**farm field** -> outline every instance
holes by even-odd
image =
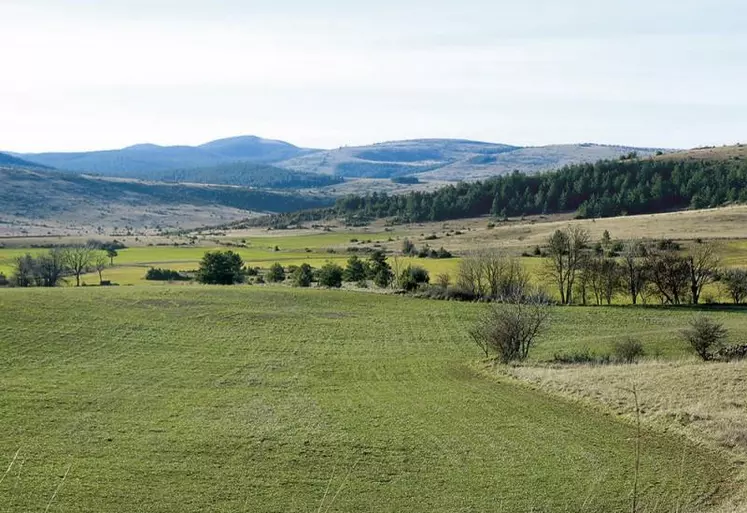
[[[317,268],[329,260],[343,265],[351,254],[365,255],[362,249],[376,247],[386,249],[393,256],[401,250],[403,238],[407,237],[420,248],[427,244],[432,248],[444,247],[458,258],[441,260],[397,258],[402,267],[414,262],[428,269],[432,276],[443,273],[454,276],[460,256],[476,249],[499,249],[518,257],[522,253],[532,253],[536,246],[543,245],[550,234],[571,224],[579,224],[590,231],[593,240],[598,240],[607,229],[614,239],[645,238],[653,239],[670,238],[681,242],[686,249],[698,238],[713,241],[724,267],[747,266],[747,206],[734,206],[716,209],[579,221],[557,216],[546,219],[517,220],[488,227],[490,220],[483,218],[444,223],[430,223],[389,227],[379,223],[367,228],[350,228],[336,227],[328,231],[316,229],[270,231],[257,229],[213,233],[209,232],[194,232],[193,244],[181,245],[190,241],[186,236],[160,237],[117,237],[129,247],[120,251],[114,267],[105,271],[105,278],[122,285],[148,284],[143,277],[149,267],[164,267],[176,270],[196,269],[205,251],[217,249],[229,249],[239,252],[248,266],[266,268],[277,261],[286,266],[307,263]],[[53,238],[0,239],[0,273],[11,275],[14,259],[28,252],[37,253],[44,250],[36,249],[31,245],[81,243],[84,239],[52,237]],[[539,284],[542,260],[538,258],[522,258],[523,263]],[[89,284],[98,284],[98,275],[90,274],[83,279]],[[718,297],[720,292],[710,288],[708,295]],[[351,253],[351,247],[362,251]]]
[[[635,429],[631,423],[492,375],[476,364],[480,353],[469,341],[467,329],[485,305],[431,301],[373,294],[271,287],[164,287],[13,289],[0,291],[0,411],[4,412],[0,441],[0,497],[5,511],[295,511],[522,512],[629,511],[633,476]],[[644,435],[639,493],[643,511],[705,511],[732,493],[735,468],[722,451],[647,429]],[[691,311],[650,308],[578,308],[557,309],[551,336],[542,340],[534,357],[540,361],[557,350],[601,349],[629,325],[639,331],[649,353],[677,359],[687,355],[673,335]],[[737,336],[747,336],[747,317],[740,311],[723,310],[717,314]]]

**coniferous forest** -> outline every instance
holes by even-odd
[[[687,208],[703,208],[737,202],[747,202],[747,162],[742,160],[712,161],[634,159],[567,166],[557,171],[534,175],[515,173],[480,182],[455,184],[430,193],[417,192],[398,196],[374,193],[366,196],[349,196],[336,200],[336,214],[349,217],[372,218],[391,217],[404,222],[438,221],[491,214],[498,217],[557,213],[576,211],[579,217],[586,218],[652,213]]]

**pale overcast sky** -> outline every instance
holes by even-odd
[[[282,139],[304,146],[325,148],[407,138],[454,137],[527,145],[573,142],[592,142],[671,147],[747,142],[747,2],[743,0],[512,0],[380,0],[367,2],[279,0],[0,0],[0,149],[18,151],[105,149],[145,142],[164,144],[195,144],[222,137],[245,134]]]

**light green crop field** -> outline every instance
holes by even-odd
[[[476,363],[480,353],[469,342],[467,329],[485,305],[431,301],[376,294],[250,286],[224,287],[155,287],[23,289],[0,290],[0,503],[2,511],[275,512],[528,512],[629,511],[633,478],[635,429],[630,423],[497,377]],[[644,430],[639,488],[641,511],[701,511],[730,494],[733,470],[724,454],[670,435]],[[605,344],[626,327],[646,331],[646,341],[668,355],[685,354],[671,334],[688,313],[650,308],[568,308],[556,311],[553,331],[538,346],[538,359],[558,350]],[[747,334],[747,320],[742,312],[719,312],[735,333]]]

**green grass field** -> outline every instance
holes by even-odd
[[[419,300],[375,294],[246,286],[226,288],[162,287],[0,290],[0,412],[0,504],[3,511],[292,512],[525,512],[630,511],[635,430],[631,424],[498,378],[479,368],[479,352],[468,340],[466,330],[484,305]],[[644,511],[699,511],[729,493],[732,470],[725,456],[670,435],[644,432],[640,487]],[[646,342],[671,357],[685,354],[672,335],[689,312],[624,308],[568,308],[557,311],[551,336],[545,337],[535,356],[542,359],[556,350],[602,345],[633,328],[646,333]],[[740,337],[747,333],[747,320],[742,312],[719,313]]]

